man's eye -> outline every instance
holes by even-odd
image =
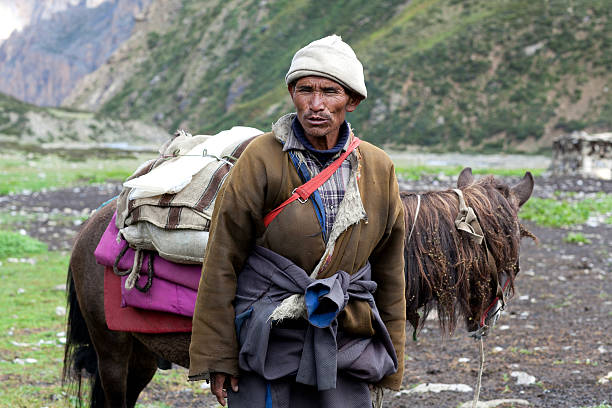
[[[324,93],[330,95],[342,95],[344,94],[344,90],[342,89],[334,88],[330,88],[325,90],[324,89]]]

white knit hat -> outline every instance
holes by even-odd
[[[337,35],[332,35],[312,42],[296,52],[285,78],[287,85],[303,77],[310,76],[320,76],[328,78],[337,82],[360,95],[365,99],[367,96],[367,91],[364,79],[363,67],[353,50],[349,45],[342,41],[341,37]]]

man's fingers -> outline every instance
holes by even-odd
[[[231,376],[230,379],[232,389],[234,392],[238,392],[238,378],[233,376]]]
[[[218,402],[223,406],[227,405],[226,404],[225,398],[227,398],[227,392],[224,390],[222,390],[221,392],[221,396],[219,399],[219,395],[217,398]]]
[[[225,381],[225,375],[223,374],[215,373],[212,379],[211,392],[216,396],[218,403],[225,407],[225,398],[227,397],[227,393],[223,389],[223,385]]]
[[[225,406],[225,401],[223,397],[218,395],[217,396],[216,395],[217,399],[217,400],[220,405]]]
[[[216,397],[216,398],[220,405],[225,406],[225,401],[223,393],[223,391],[217,392],[216,390],[212,392]]]
[[[218,403],[225,407],[225,400],[227,397],[227,392],[224,388],[228,375],[221,373],[214,373],[211,377],[211,392],[216,396]],[[238,378],[233,376],[229,376],[229,382],[231,387],[234,392],[238,392]]]

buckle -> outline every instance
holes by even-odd
[[[299,194],[297,194],[297,190],[297,188],[296,188],[292,191],[292,195],[296,194],[298,195],[297,196],[297,200],[302,204],[306,203],[308,200],[308,196],[306,199],[302,199]]]

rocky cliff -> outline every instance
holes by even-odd
[[[56,0],[48,2],[34,2],[27,0],[19,5],[13,11],[27,23],[22,30],[14,32],[0,47],[0,91],[16,97],[22,100],[40,105],[55,106],[59,105],[81,77],[95,70],[110,57],[120,44],[130,37],[136,16],[141,15],[152,0]]]
[[[133,78],[142,68],[142,64],[151,57],[150,48],[155,46],[160,36],[165,35],[167,31],[171,29],[176,20],[182,4],[182,0],[166,0],[162,1],[154,1],[136,20],[131,37],[120,45],[116,51],[95,71],[85,76],[76,83],[73,90],[64,100],[62,106],[73,107],[84,110],[96,111],[120,90],[130,84],[126,83]]]
[[[56,13],[64,11],[70,7],[82,5],[88,8],[94,8],[109,0],[47,0],[43,1],[37,0],[0,0],[0,21],[2,24],[0,27],[0,44],[14,31],[18,31],[31,24],[34,25],[43,20],[49,19]]]

